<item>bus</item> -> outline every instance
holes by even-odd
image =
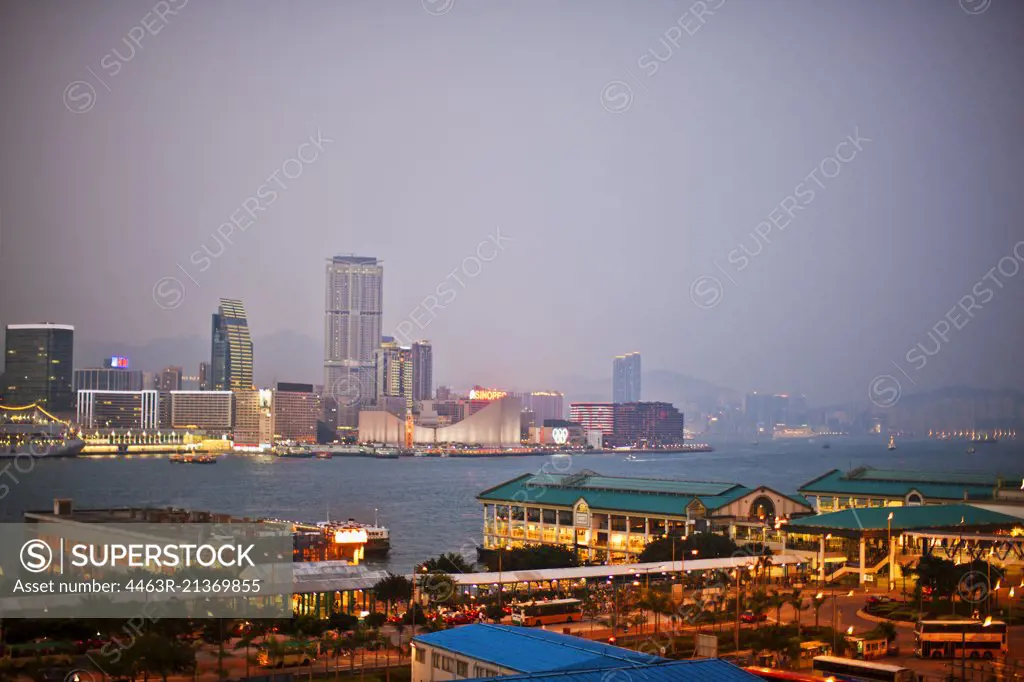
[[[1004,621],[992,621],[988,624],[975,620],[926,620],[918,622],[915,628],[915,655],[921,658],[957,658],[962,657],[991,659],[997,656],[1005,656],[1007,652],[1007,627]]]
[[[304,665],[309,665],[319,654],[319,642],[308,642],[293,640],[279,641],[261,645],[257,653],[257,663],[260,667],[277,668]]]
[[[810,674],[780,670],[778,669],[759,666],[751,666],[743,668],[748,672],[764,680],[771,682],[822,682],[821,678]]]
[[[65,666],[71,664],[73,656],[77,655],[79,647],[71,642],[44,639],[33,642],[20,644],[10,644],[3,647],[3,660],[15,669],[19,669],[31,663],[39,663],[51,666]]]
[[[569,623],[582,620],[582,602],[577,599],[560,599],[543,602],[538,602],[514,606],[511,616],[512,623],[519,625],[538,626],[557,623]]]
[[[913,682],[916,678],[913,671],[904,667],[831,656],[818,656],[813,659],[812,669],[814,673],[822,677],[829,677],[848,682]]]

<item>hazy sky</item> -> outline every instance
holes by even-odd
[[[458,384],[550,386],[554,375],[608,376],[613,354],[641,350],[645,369],[670,369],[736,388],[805,391],[813,402],[865,398],[872,376],[905,372],[923,389],[945,385],[1024,386],[1021,259],[1024,159],[1024,5],[1010,0],[851,2],[452,0],[270,2],[24,0],[0,4],[0,324],[46,320],[74,324],[82,338],[144,344],[155,339],[207,334],[218,296],[243,298],[256,337],[284,330],[322,339],[325,259],[338,252],[377,256],[385,261],[385,331],[413,316],[435,344],[435,377]],[[433,293],[446,307],[416,313],[417,304]],[[233,230],[225,248],[212,235]]]

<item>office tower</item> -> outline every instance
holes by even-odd
[[[562,393],[551,391],[542,391],[538,392],[527,393],[522,396],[524,407],[534,413],[534,425],[542,425],[549,420],[561,420],[565,418],[564,409],[564,397]]]
[[[402,347],[394,342],[387,342],[375,351],[374,357],[376,393],[375,400],[379,401],[383,398],[404,398],[406,407],[410,406],[413,399],[414,379],[413,349]]]
[[[684,415],[670,403],[660,402],[633,402],[614,405],[614,435],[612,441],[615,445],[641,447],[675,445],[682,444],[684,439]]]
[[[244,307],[240,300],[221,298],[218,310],[212,317],[211,383],[214,390],[232,390],[251,389],[253,385],[253,348]]]
[[[74,399],[72,390],[74,327],[69,325],[47,324],[14,324],[6,326],[5,345],[5,386],[1,387],[5,404],[11,406],[36,404],[51,412],[70,414],[74,409]]]
[[[84,428],[151,429],[158,428],[160,404],[158,391],[153,390],[81,390],[77,394],[76,422]]]
[[[610,440],[614,434],[614,427],[615,405],[611,403],[571,403],[570,408],[570,421],[580,424],[588,432],[598,432]]]
[[[412,343],[413,401],[431,400],[433,396],[432,351],[432,346],[428,340],[420,340]]]
[[[159,375],[157,390],[164,392],[182,390],[182,376],[183,372],[181,367],[171,366],[162,370]]]
[[[354,427],[358,422],[359,404],[368,404],[376,394],[374,353],[381,343],[383,267],[376,257],[347,256],[334,256],[326,265],[324,379],[325,403],[331,422],[335,425]]]
[[[277,382],[273,397],[273,432],[275,439],[310,444],[316,443],[317,427],[320,405],[312,384]]]
[[[210,374],[211,376],[210,367],[210,363],[206,362],[201,362],[199,366],[199,374],[198,376],[199,390],[211,390]]]
[[[615,356],[613,363],[613,403],[639,402],[641,398],[641,362],[640,353],[633,352],[623,355]]]
[[[232,391],[170,391],[171,408],[170,413],[170,421],[173,428],[203,429],[214,434],[229,432],[233,426],[234,408],[234,397]]]
[[[234,390],[233,419],[233,441],[235,449],[246,450],[258,450],[271,447],[274,442],[274,392],[269,389]]]

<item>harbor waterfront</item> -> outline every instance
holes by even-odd
[[[968,471],[1015,474],[1024,462],[1024,443],[1014,439],[988,445],[973,455],[966,455],[964,442],[931,440],[899,441],[897,450],[888,451],[884,439],[830,438],[831,448],[823,449],[820,439],[751,442],[747,441],[710,440],[714,453],[639,452],[630,460],[622,453],[471,458],[417,458],[385,459],[336,457],[329,460],[310,458],[281,458],[264,455],[224,455],[214,467],[169,466],[166,456],[121,456],[34,460],[30,466],[21,461],[0,507],[0,521],[20,521],[23,511],[48,509],[57,497],[73,498],[76,507],[170,506],[208,510],[241,516],[284,518],[311,522],[352,518],[365,523],[376,518],[391,531],[391,554],[374,565],[405,573],[424,558],[445,551],[458,551],[472,559],[482,539],[483,511],[475,496],[488,488],[526,473],[571,473],[590,468],[607,475],[735,482],[754,487],[762,485],[793,494],[797,487],[835,468],[844,470],[863,465],[889,469]]]

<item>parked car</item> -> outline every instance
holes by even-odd
[[[744,612],[740,616],[740,621],[743,623],[754,623],[768,620],[766,613],[756,613],[749,610]]]
[[[866,601],[866,605],[870,606],[885,603],[890,603],[894,601],[893,598],[886,595],[870,595]]]

